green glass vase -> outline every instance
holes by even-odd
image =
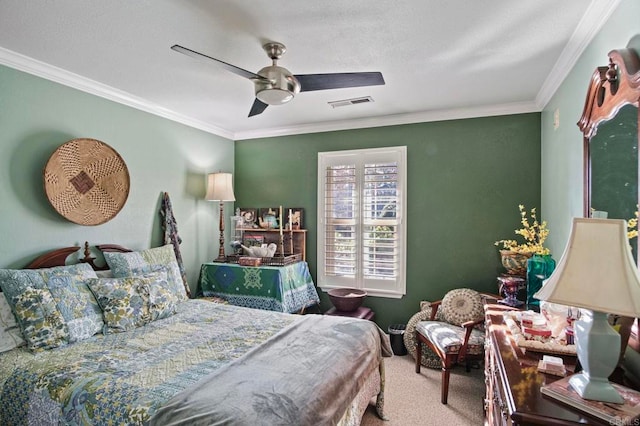
[[[549,277],[555,269],[556,263],[554,259],[549,255],[538,255],[536,254],[527,260],[527,309],[539,310],[540,301],[533,296],[542,287],[543,281]]]

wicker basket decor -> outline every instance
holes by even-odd
[[[49,159],[43,171],[45,192],[50,203],[57,212],[70,221],[82,225],[99,225],[112,219],[123,207],[128,197],[130,184],[128,169],[119,154],[107,144],[94,139],[73,139],[58,147]]]

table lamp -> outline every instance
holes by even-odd
[[[220,201],[219,224],[219,230],[220,234],[219,239],[219,251],[218,258],[213,261],[219,262],[226,262],[226,257],[224,249],[224,226],[223,205],[225,201],[235,201],[232,182],[232,177],[231,173],[218,172],[216,173],[209,174],[207,178],[207,190],[205,195],[205,199],[211,201]]]
[[[569,306],[583,308],[580,318],[574,325],[575,342],[578,358],[583,368],[583,372],[573,375],[569,380],[571,387],[584,399],[615,403],[622,403],[623,399],[607,379],[614,370],[620,357],[621,343],[620,335],[607,322],[607,313],[637,318],[640,313],[640,276],[633,258],[627,235],[627,225],[625,220],[611,219],[574,218],[568,243],[556,269],[534,296],[538,299]]]

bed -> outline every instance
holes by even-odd
[[[24,270],[0,270],[0,305],[5,304],[0,333],[0,425],[94,424],[205,425],[358,425],[368,404],[375,400],[378,415],[384,418],[384,357],[392,356],[388,336],[371,321],[335,316],[285,314],[186,298],[171,245],[135,252],[116,245],[95,246],[103,252],[108,265],[98,266],[86,244],[83,258],[78,254],[80,247],[69,247],[41,255]],[[66,260],[78,256],[78,263],[64,266]]]

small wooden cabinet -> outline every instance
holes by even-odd
[[[306,262],[306,240],[307,230],[304,229],[292,230],[283,230],[283,239],[284,251],[286,255],[299,253],[302,254],[302,260]],[[280,229],[271,229],[249,228],[247,229],[242,229],[243,235],[243,239],[253,236],[263,236],[265,244],[274,243],[278,246],[276,256],[280,255],[280,248],[279,244],[280,238]]]
[[[560,377],[537,372],[537,364],[544,354],[530,351],[524,351],[516,345],[503,320],[504,308],[500,311],[491,305],[485,307],[486,330],[485,353],[485,373],[486,393],[484,402],[485,410],[485,425],[565,425],[590,424],[601,425],[606,423],[571,409],[542,395],[540,391],[541,386],[559,379]],[[571,372],[575,368],[576,358],[571,356],[563,356],[564,362]]]

